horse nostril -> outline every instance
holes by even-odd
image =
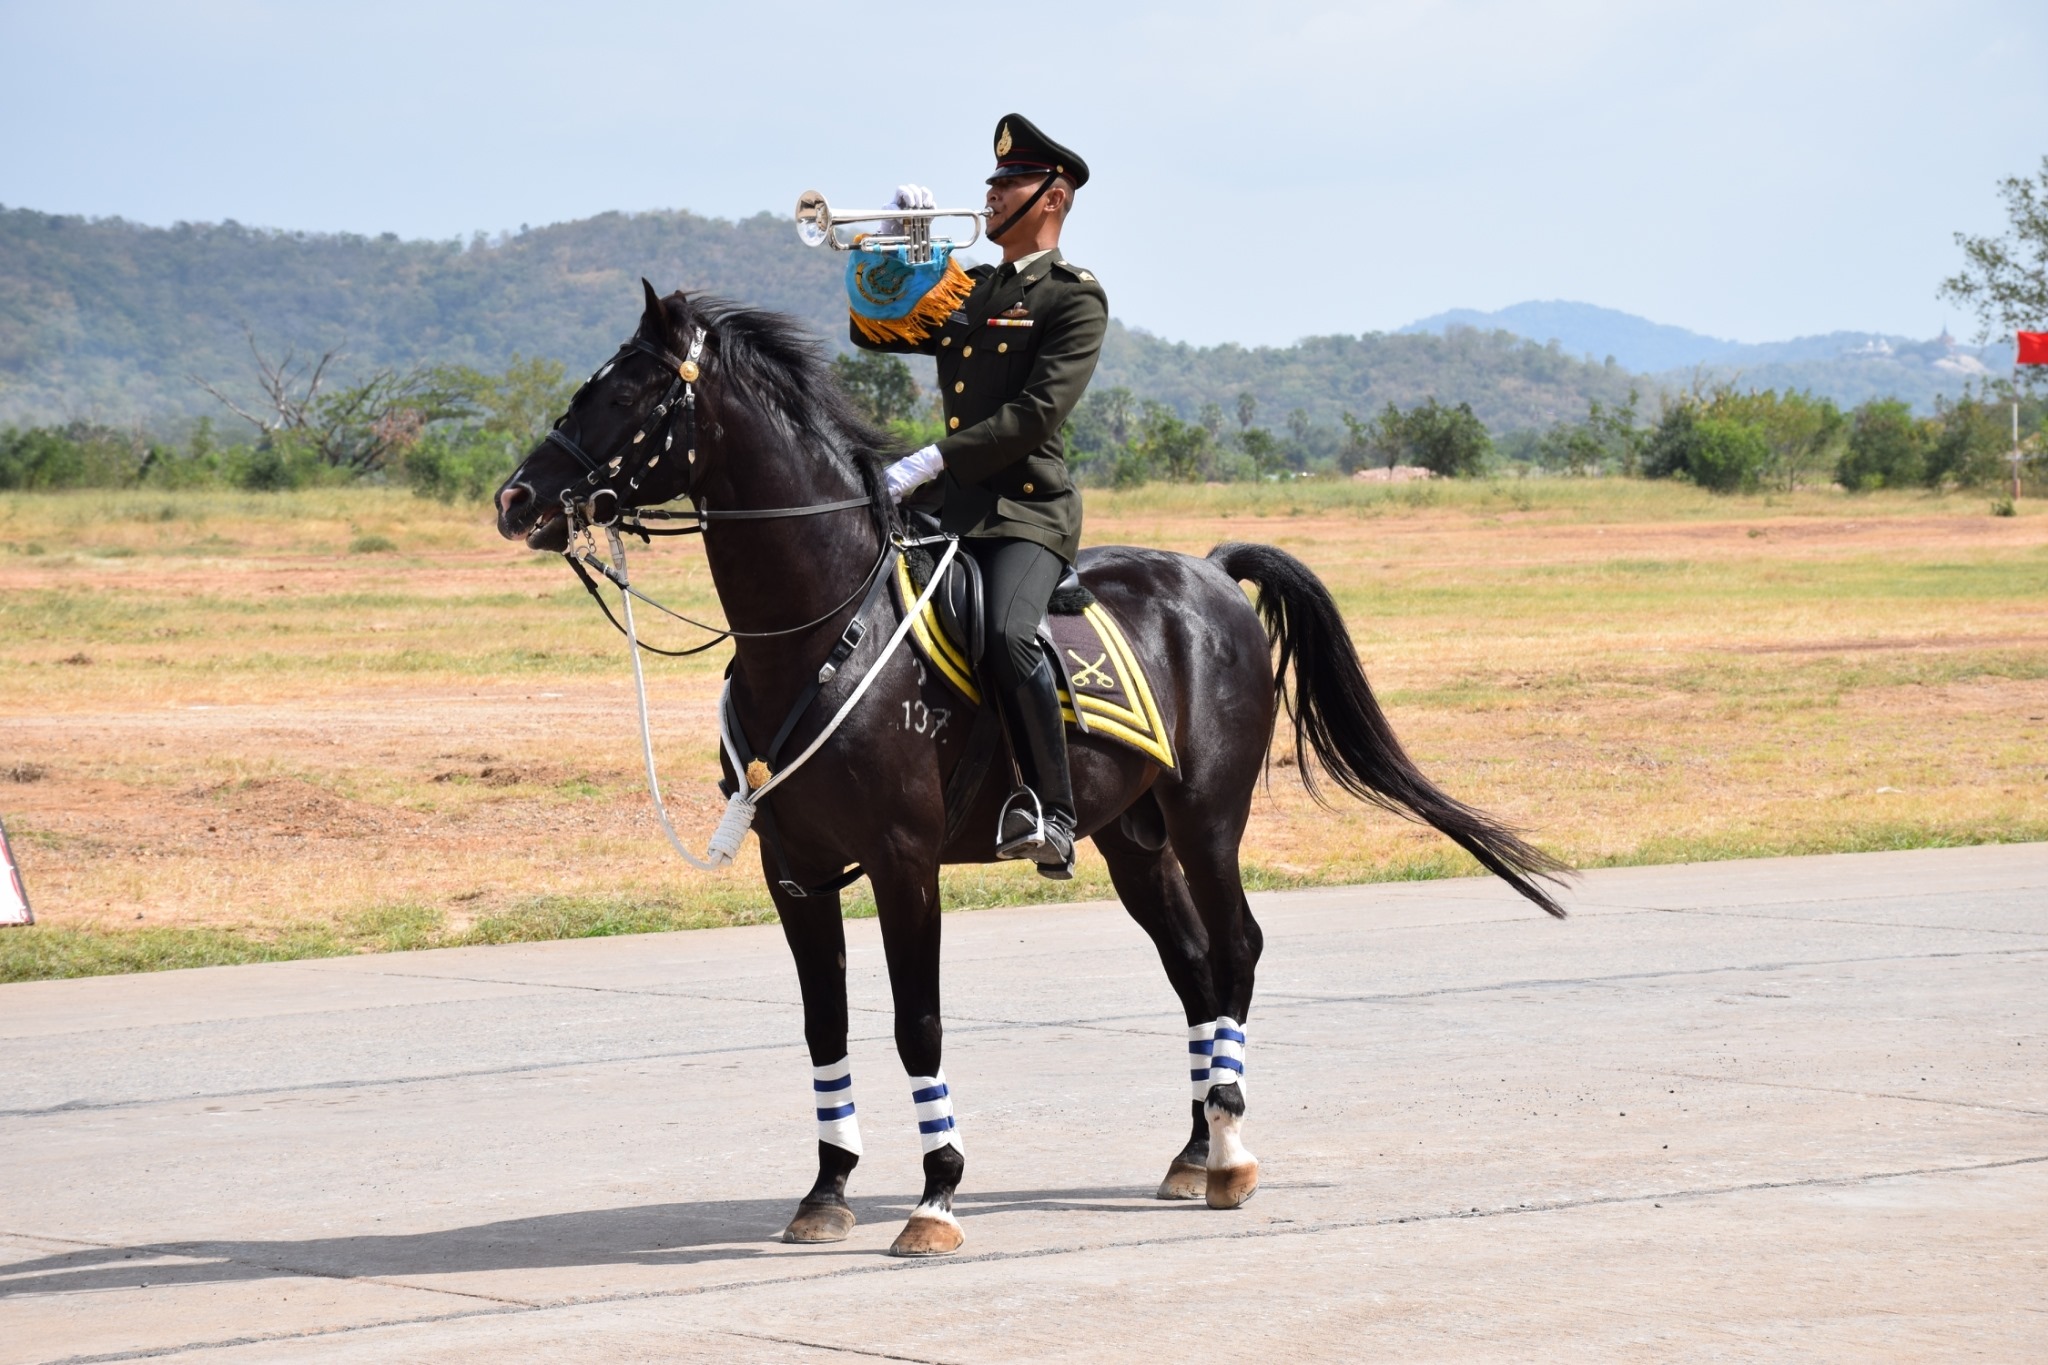
[[[511,484],[504,488],[499,495],[499,506],[501,515],[510,514],[513,509],[533,496],[532,490],[524,484]]]

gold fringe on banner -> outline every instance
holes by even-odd
[[[948,315],[960,306],[972,291],[974,282],[954,259],[948,257],[943,277],[918,301],[910,313],[899,319],[873,319],[850,311],[851,321],[865,338],[877,344],[919,344],[944,322]]]

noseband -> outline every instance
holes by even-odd
[[[689,497],[694,468],[697,435],[695,382],[701,374],[700,360],[707,334],[702,328],[694,327],[687,355],[682,358],[636,337],[625,343],[617,354],[594,374],[591,382],[604,378],[625,355],[636,352],[653,357],[671,377],[648,422],[632,435],[627,447],[641,445],[658,422],[662,446],[629,477],[628,492],[637,491],[643,478],[673,446],[676,417],[683,418],[687,468],[683,492]],[[616,483],[628,452],[623,447],[603,461],[591,455],[563,430],[568,413],[549,430],[546,440],[563,448],[587,470],[585,485],[589,491],[581,509],[573,509],[574,493],[564,490],[563,505],[573,518],[581,510],[592,524],[605,525],[616,519],[622,502]],[[613,514],[600,518],[596,504],[601,496],[610,496]]]

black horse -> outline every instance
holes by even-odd
[[[1298,771],[1318,799],[1318,768],[1351,794],[1436,828],[1550,914],[1564,913],[1537,881],[1564,868],[1487,815],[1444,794],[1406,756],[1372,694],[1330,593],[1301,562],[1268,545],[1222,544],[1205,559],[1140,548],[1100,547],[1082,553],[1080,574],[1144,658],[1179,764],[1172,771],[1124,747],[1077,734],[1070,751],[1081,836],[1093,837],[1125,907],[1154,942],[1190,1028],[1192,1131],[1158,1193],[1236,1208],[1257,1188],[1257,1163],[1242,1140],[1244,1037],[1262,939],[1241,887],[1239,847],[1282,704],[1291,716]],[[890,442],[854,413],[798,324],[777,314],[649,287],[636,335],[577,394],[554,432],[528,454],[496,494],[499,531],[538,549],[563,550],[572,526],[564,505],[594,508],[596,519],[685,497],[712,517],[703,527],[707,562],[736,640],[729,688],[738,728],[757,746],[791,712],[866,599],[870,627],[791,733],[788,752],[799,752],[875,664],[900,615],[893,599],[859,592],[899,526],[878,474]],[[871,880],[892,988],[897,1050],[910,1079],[925,1144],[923,1197],[891,1250],[904,1255],[946,1254],[962,1243],[950,1201],[965,1171],[941,1064],[939,867],[989,860],[1006,771],[986,781],[949,843],[946,787],[967,743],[968,725],[913,728],[909,702],[961,712],[965,704],[903,647],[887,659],[864,700],[812,761],[765,798],[782,858],[763,870],[799,973],[820,1123],[819,1175],[783,1235],[793,1242],[839,1241],[854,1225],[844,1192],[861,1147],[853,1118],[843,932],[837,892],[793,897],[782,884],[823,884],[856,862]],[[824,514],[719,520],[717,512],[812,508],[838,504]],[[1258,588],[1256,611],[1239,582]]]

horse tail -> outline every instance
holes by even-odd
[[[1306,751],[1312,750],[1322,769],[1349,793],[1393,813],[1428,824],[1468,851],[1485,867],[1550,914],[1562,918],[1566,912],[1534,878],[1559,882],[1571,869],[1488,814],[1454,799],[1431,782],[1406,754],[1373,695],[1336,604],[1328,589],[1304,563],[1274,546],[1230,542],[1212,549],[1208,558],[1235,579],[1258,587],[1257,609],[1277,654],[1273,686],[1293,722],[1298,770],[1312,798],[1327,806]],[[1286,684],[1291,665],[1294,674],[1291,694]]]

